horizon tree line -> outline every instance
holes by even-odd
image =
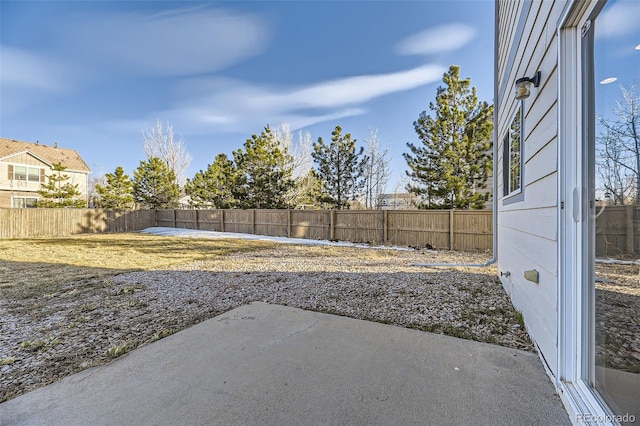
[[[267,124],[259,134],[254,134],[229,156],[224,153],[217,154],[207,168],[199,171],[191,178],[184,176],[191,159],[183,139],[175,136],[170,122],[165,126],[158,120],[154,129],[142,133],[146,159],[141,161],[132,178],[119,166],[114,172],[94,179],[96,207],[113,208],[131,208],[135,203],[150,208],[176,208],[181,196],[187,195],[191,206],[197,208],[257,208],[264,209],[301,207],[347,209],[355,205],[376,209],[390,177],[390,161],[387,149],[381,149],[376,130],[370,130],[363,146],[338,124],[327,142],[321,136],[313,143],[308,132],[299,132],[297,144],[288,125],[273,129]],[[413,124],[419,143],[406,143],[409,152],[402,154],[408,165],[406,190],[417,197],[416,208],[483,208],[491,194],[483,190],[491,173],[493,160],[491,155],[493,120],[493,106],[479,100],[470,78],[461,79],[459,66],[452,65],[443,76],[444,86],[438,87],[435,102],[429,102],[429,113],[424,110]]]
[[[176,208],[181,195],[188,195],[190,205],[195,208],[328,208],[345,209],[360,198],[366,207],[375,207],[372,203],[386,186],[389,175],[388,150],[380,151],[376,130],[367,137],[368,149],[366,155],[364,147],[356,148],[357,140],[337,126],[332,133],[331,141],[326,144],[322,137],[312,143],[309,132],[300,132],[296,144],[289,126],[285,124],[276,129],[266,126],[259,135],[255,134],[246,140],[242,147],[233,151],[231,157],[224,153],[217,154],[213,162],[180,185],[175,171],[162,153],[182,152],[182,158],[171,164],[185,164],[185,158],[190,158],[180,138],[180,149],[162,146],[176,143],[169,123],[166,127],[168,135],[163,134],[161,125],[157,124],[153,132],[145,132],[145,150],[150,158],[141,161],[132,178],[120,167],[96,180],[94,206],[106,208],[130,208],[137,204],[150,208]],[[373,156],[375,164],[368,162]],[[363,192],[366,185],[369,192]]]

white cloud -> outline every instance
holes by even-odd
[[[55,30],[49,37],[46,53],[0,44],[0,81],[3,87],[3,108],[5,112],[15,112],[21,110],[46,94],[67,93],[90,81],[105,80],[117,77],[118,73],[148,76],[186,76],[217,71],[242,61],[265,50],[271,33],[263,22],[251,15],[223,11],[200,7],[153,14],[107,12],[100,15],[70,14],[56,20]]]
[[[190,9],[174,10],[152,15],[137,13],[109,13],[98,16],[77,15],[71,19],[62,32],[61,39],[67,50],[73,51],[79,61],[83,59],[142,75],[181,76],[218,71],[264,52],[270,39],[270,32],[264,22],[251,15],[199,7]]]
[[[15,87],[23,89],[32,89],[50,92],[64,92],[70,88],[65,77],[69,70],[57,61],[42,55],[38,55],[29,51],[11,47],[4,45],[0,45],[0,81],[4,87]]]
[[[3,114],[17,113],[48,96],[66,94],[74,91],[83,78],[72,65],[68,64],[44,54],[40,54],[26,50],[5,45],[0,45],[0,84],[2,88],[2,110]]]
[[[277,93],[252,99],[252,104],[265,107],[303,108],[330,107],[357,104],[388,94],[411,89],[433,82],[441,78],[444,68],[433,65],[426,65],[414,69],[386,74],[358,76],[319,83],[308,87],[291,91],[287,93]]]
[[[464,24],[452,23],[434,27],[412,35],[401,41],[396,47],[396,53],[403,55],[425,55],[456,50],[462,47],[472,40],[476,32],[474,28]]]
[[[413,89],[438,81],[446,69],[436,65],[427,65],[408,70],[385,74],[357,76],[316,83],[303,87],[274,87],[255,85],[240,81],[225,79],[194,79],[182,85],[181,90],[188,96],[170,110],[157,113],[161,116],[176,117],[185,122],[185,128],[200,128],[203,132],[220,131],[246,131],[250,129],[276,123],[287,122],[295,129],[330,120],[358,115],[366,113],[366,102],[385,95]]]
[[[610,9],[606,10],[596,21],[596,36],[604,38],[624,36],[638,31],[640,12],[640,4],[635,1],[619,1],[613,4]]]
[[[311,115],[289,114],[285,114],[275,120],[269,122],[270,124],[275,125],[279,123],[288,123],[293,131],[300,129],[319,123],[330,121],[338,120],[343,118],[352,117],[365,114],[367,110],[363,108],[349,108],[347,109],[343,109],[332,113],[321,115]]]

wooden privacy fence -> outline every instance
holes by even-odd
[[[270,236],[312,239],[320,239],[404,246],[432,247],[436,248],[467,251],[492,249],[492,211],[446,210],[257,210],[157,210],[156,226],[255,234]]]
[[[41,237],[63,236],[86,233],[121,232],[131,232],[155,226],[156,214],[155,210],[140,210],[128,211],[97,209],[54,209],[29,208],[21,209],[9,208],[0,210],[0,238],[18,238]]]
[[[623,254],[629,254],[640,253],[640,205],[631,205],[627,206],[608,206],[604,207],[600,206],[596,207],[596,256],[609,256]]]
[[[131,232],[154,226],[161,226],[310,239],[323,239],[404,246],[431,246],[438,249],[471,250],[490,250],[492,246],[492,212],[487,210],[476,211],[460,210],[347,210],[343,211],[327,210],[137,210],[131,211],[96,209],[0,209],[0,238],[20,238],[62,236],[85,233],[120,232]],[[596,255],[601,256],[640,253],[640,205],[598,207],[596,223]]]

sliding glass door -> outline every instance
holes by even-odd
[[[591,307],[594,311],[592,323],[587,325],[593,327],[590,366],[590,384],[623,424],[633,416],[640,422],[640,195],[640,1],[609,0],[591,21],[591,26],[583,36],[583,49],[593,49],[583,55],[584,60],[592,62],[585,67],[585,89],[590,96],[585,106],[585,145],[589,147],[587,158],[589,169],[589,242],[586,253],[588,260]]]
[[[634,0],[584,1],[571,1],[560,28],[559,85],[560,230],[559,347],[559,370],[564,392],[577,421],[588,423],[630,423],[640,421],[640,2]]]

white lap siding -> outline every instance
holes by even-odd
[[[498,0],[497,5],[497,71],[496,80],[498,97],[496,101],[499,173],[496,194],[498,198],[498,263],[503,285],[518,310],[522,311],[526,326],[551,371],[555,374],[557,366],[558,251],[558,164],[557,85],[558,39],[554,30],[565,6],[565,2],[553,2]],[[509,198],[503,195],[503,142],[514,115],[520,105],[524,114],[523,163],[522,194]],[[533,77],[537,71],[541,71],[541,81],[538,88],[531,87],[531,95],[522,104],[514,98],[515,81],[522,77]],[[539,284],[524,279],[524,272],[533,269],[539,271]]]

